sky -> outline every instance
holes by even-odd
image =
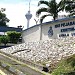
[[[27,21],[25,17],[25,14],[28,12],[29,8],[29,4],[30,0],[0,0],[0,8],[6,8],[6,11],[4,12],[7,16],[7,17],[10,21],[8,24],[9,27],[16,27],[22,25],[23,29],[26,29],[27,27]],[[30,27],[36,25],[36,23],[34,19],[36,19],[37,21],[36,12],[38,8],[38,5],[37,7],[39,0],[31,0],[30,7],[31,14],[33,15],[30,21]],[[48,17],[44,19],[44,22],[49,21],[53,18],[49,17],[51,18]],[[61,0],[57,0],[59,1]],[[38,21],[38,23],[39,23],[39,22]]]

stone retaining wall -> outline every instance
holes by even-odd
[[[0,50],[9,54],[12,54],[17,56],[20,57],[25,58],[23,59],[28,60],[36,62],[37,60],[37,62],[40,61],[51,61],[49,62],[53,61],[57,61],[60,60],[60,59],[70,55],[75,54],[75,37],[68,37],[70,38],[67,38],[53,39],[43,41],[33,42],[19,44],[14,46],[2,49],[0,49]]]

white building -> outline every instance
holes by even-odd
[[[75,16],[72,16],[74,17],[60,19],[57,20],[44,23],[33,26],[27,29],[22,32],[22,41],[25,42],[30,42],[42,40],[49,40],[51,38],[52,39],[64,37],[68,37],[75,36]]]

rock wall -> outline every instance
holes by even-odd
[[[68,38],[53,39],[43,41],[33,42],[19,44],[14,46],[2,49],[0,49],[0,50],[9,54],[12,54],[17,56],[20,57],[25,58],[23,59],[28,60],[36,62],[41,61],[51,61],[49,62],[53,61],[57,61],[67,56],[69,56],[75,54],[75,37],[70,37]]]

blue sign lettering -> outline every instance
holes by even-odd
[[[75,21],[71,21],[73,22],[62,23],[60,24],[56,24],[55,27],[56,28],[62,27],[75,25]]]
[[[75,30],[74,27],[69,28],[61,29],[61,33],[62,32],[74,31]]]
[[[64,37],[69,36],[69,34],[60,34],[59,37]]]

